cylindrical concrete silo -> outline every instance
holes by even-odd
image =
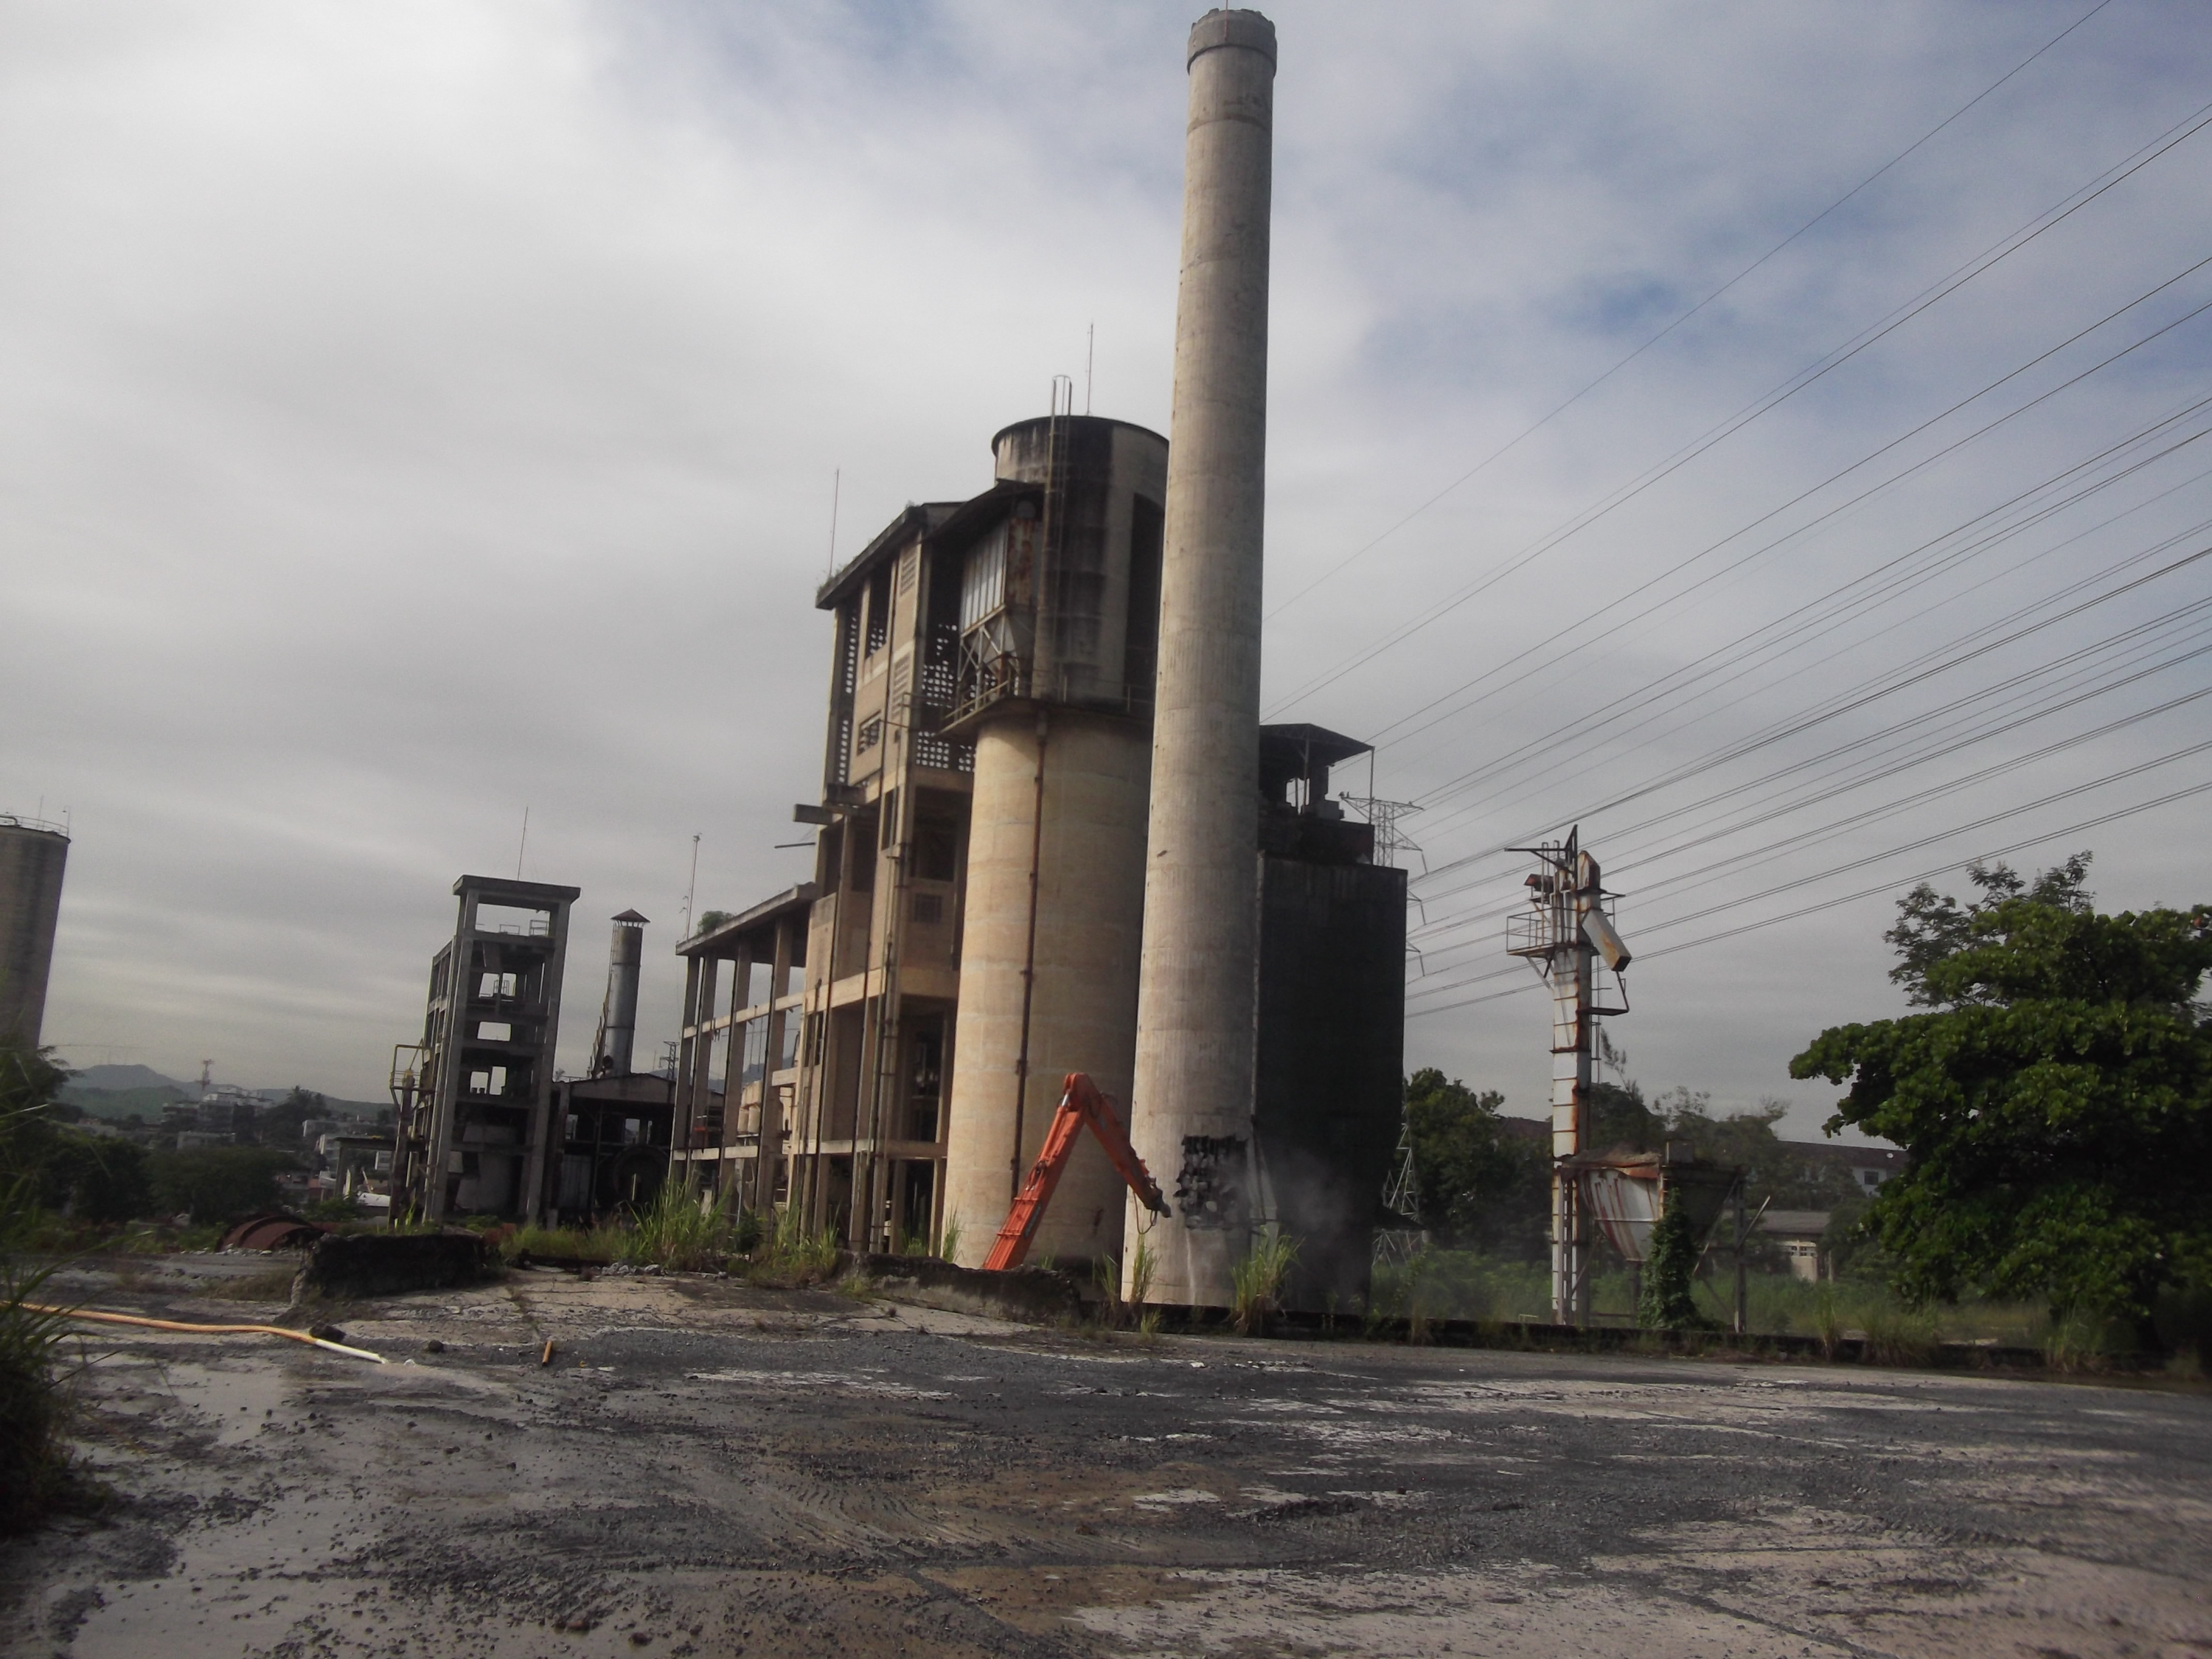
[[[44,1005],[49,978],[69,842],[68,836],[57,829],[10,817],[0,817],[0,1042],[15,1041],[35,1049],[40,1042]]]
[[[613,918],[608,981],[593,1059],[594,1075],[627,1076],[632,1073],[635,1035],[642,957],[642,933],[649,921],[632,908]]]
[[[1063,416],[1010,427],[994,441],[1000,479],[1049,489],[1034,583],[1034,654],[1022,692],[993,704],[970,723],[975,744],[943,1215],[960,1224],[959,1261],[980,1266],[1049,1126],[1066,1073],[1086,1072],[1126,1115],[1133,1061],[1149,759],[1148,716],[1157,614],[1158,540],[1167,457],[1158,434],[1104,418]],[[1122,1234],[1121,1184],[1088,1136],[1078,1146],[1032,1247],[1032,1258],[1090,1259],[1119,1253]]]
[[[1176,1214],[1152,1229],[1153,1301],[1226,1305],[1235,1262],[1249,1246],[1254,1201],[1252,1127],[1255,1004],[1258,742],[1273,85],[1277,49],[1273,25],[1255,11],[1211,10],[1189,36],[1186,187],[1173,389],[1133,1133],[1133,1146],[1168,1193]]]

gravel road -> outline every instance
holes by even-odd
[[[382,1367],[271,1340],[100,1333],[84,1378],[86,1457],[116,1495],[106,1512],[0,1548],[0,1649],[83,1659],[216,1656],[1115,1655],[1907,1656],[2212,1658],[2212,1394],[1826,1367],[1056,1333],[821,1291],[771,1291],[713,1279],[523,1273],[479,1289],[392,1299],[345,1311],[347,1338],[390,1357]],[[122,1279],[88,1273],[65,1288],[90,1305],[198,1319],[267,1317],[273,1310],[207,1296],[216,1281],[269,1263],[186,1259]]]

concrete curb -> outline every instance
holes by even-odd
[[[839,1278],[861,1278],[896,1298],[941,1310],[1029,1323],[1059,1323],[1079,1321],[1085,1313],[1080,1285],[1072,1274],[1031,1266],[1000,1273],[961,1267],[935,1258],[889,1254],[866,1254],[844,1258]]]

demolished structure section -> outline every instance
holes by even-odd
[[[453,886],[458,902],[455,932],[432,963],[422,1038],[398,1102],[393,1163],[394,1211],[435,1222],[462,1212],[536,1221],[543,1211],[556,1131],[552,1109],[554,1066],[569,914],[578,888],[464,874]]]

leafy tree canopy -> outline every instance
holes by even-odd
[[[1897,1143],[1910,1154],[1907,1171],[1885,1183],[1868,1212],[1902,1291],[1922,1299],[1953,1299],[1964,1293],[2046,1297],[2055,1308],[2129,1318],[2146,1338],[2159,1288],[2212,1278],[2212,1205],[2204,1199],[2204,1173],[2212,1158],[2212,1030],[2193,999],[2212,960],[2212,919],[2203,907],[2101,915],[2084,887],[2090,856],[2083,853],[2027,883],[2001,865],[1970,872],[1981,896],[1963,906],[1923,886],[1899,902],[1900,921],[1887,936],[1901,957],[1894,976],[1926,1014],[1827,1029],[1791,1062],[1792,1076],[1850,1085],[1829,1128],[1848,1124]]]
[[[1503,1095],[1494,1090],[1478,1092],[1433,1067],[1419,1070],[1407,1081],[1406,1109],[1419,1194],[1419,1218],[1425,1229],[1460,1242],[1492,1248],[1528,1249],[1524,1233],[1541,1243],[1550,1152],[1547,1144],[1515,1138],[1502,1120]]]
[[[294,1159],[276,1149],[258,1147],[219,1147],[155,1153],[148,1164],[156,1204],[163,1214],[185,1212],[198,1223],[229,1221],[274,1206],[277,1200],[276,1173],[293,1166]]]

